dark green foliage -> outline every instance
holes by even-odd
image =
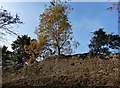
[[[0,66],[2,66],[2,47],[0,47]]]
[[[4,46],[2,48],[2,66],[4,67],[12,65],[11,61],[12,53],[12,52],[7,50],[8,47]]]
[[[109,34],[108,36],[110,40],[109,41],[109,48],[113,49],[117,49],[120,50],[120,36],[118,35],[113,35]]]
[[[110,54],[109,49],[108,45],[107,47],[108,42],[107,41],[107,37],[106,32],[103,31],[103,29],[99,29],[98,31],[93,32],[94,36],[92,39],[91,41],[90,39],[91,43],[89,44],[90,52],[90,53],[101,54]]]
[[[113,35],[113,33],[109,34],[106,34],[106,31],[105,33],[101,27],[98,31],[93,32],[94,35],[90,41],[92,43],[89,44],[90,52],[90,53],[99,54],[107,54],[105,55],[112,53],[110,50],[111,48],[111,50],[114,49],[118,49],[119,50],[120,49],[120,45],[119,40],[120,42],[120,37],[117,35]]]
[[[17,65],[25,65],[26,59],[27,61],[30,57],[30,55],[26,53],[24,49],[24,45],[30,45],[30,42],[31,38],[26,35],[21,35],[23,36],[18,36],[16,40],[12,42],[14,43],[11,44],[13,50],[15,51],[13,51],[14,53],[13,57],[14,55],[14,61],[15,61]]]

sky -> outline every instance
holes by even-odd
[[[2,2],[50,2],[52,0],[0,0]],[[75,2],[116,2],[120,1],[120,0],[70,0],[68,1]],[[66,0],[61,0],[64,1]]]
[[[73,33],[73,35],[76,41],[80,42],[80,46],[75,50],[77,52],[74,54],[83,53],[87,53],[89,50],[88,45],[90,42],[91,37],[92,39],[92,33],[90,32],[93,32],[99,29],[100,28],[104,28],[104,31],[108,32],[106,33],[110,33],[114,32],[116,35],[118,32],[118,14],[116,10],[111,11],[105,10],[109,7],[114,3],[117,3],[115,2],[71,2],[67,3],[69,4],[74,8],[69,15],[69,21],[71,22]],[[19,27],[14,29],[16,33],[17,32],[20,35],[28,34],[31,38],[37,38],[36,34],[34,32],[36,28],[39,24],[39,15],[43,13],[45,8],[45,3],[46,5],[50,5],[50,3],[49,2],[0,2],[0,6],[1,6],[6,9],[13,14],[14,14],[18,13],[20,17],[21,21],[25,22],[23,23],[25,24],[19,25]],[[4,43],[0,43],[2,45],[4,44],[8,46],[9,48],[9,50],[11,50],[10,45],[17,37],[18,36],[8,36],[6,37],[8,41],[9,42]]]

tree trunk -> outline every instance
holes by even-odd
[[[60,50],[59,45],[58,47],[58,55],[62,54],[60,52]]]

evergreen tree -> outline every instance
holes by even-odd
[[[90,49],[90,53],[99,54],[108,54],[113,53],[109,50],[112,49],[118,49],[119,51],[120,47],[120,43],[119,40],[120,42],[120,37],[117,35],[113,35],[113,33],[109,34],[106,34],[106,31],[105,33],[101,27],[98,31],[93,32],[94,35],[90,41],[91,43],[88,45]]]
[[[30,59],[30,55],[29,54],[25,52],[24,47],[24,45],[30,45],[30,42],[31,38],[26,35],[21,35],[23,36],[18,36],[16,40],[12,42],[14,43],[11,44],[14,54],[15,61],[17,65],[24,65],[27,60]]]
[[[2,67],[10,66],[14,64],[11,62],[12,52],[6,49],[9,47],[3,46],[2,49]]]

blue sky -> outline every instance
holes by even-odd
[[[108,33],[109,33],[113,32],[117,34],[118,32],[118,22],[117,24],[118,18],[118,14],[116,10],[111,11],[107,11],[106,8],[110,6],[112,6],[110,5],[116,2],[114,2],[94,2],[70,2],[69,4],[74,8],[73,12],[72,10],[69,16],[70,19],[69,19],[72,25],[73,33],[75,39],[80,42],[80,45],[76,51],[76,53],[85,53],[89,51],[89,49],[87,45],[91,42],[89,42],[92,36],[91,32],[93,32],[99,29],[100,28],[104,28],[104,30]],[[37,37],[34,33],[34,32],[37,26],[38,28],[39,22],[39,15],[44,12],[45,6],[44,6],[45,4],[49,5],[49,2],[0,2],[1,7],[2,6],[13,14],[17,13],[19,14],[21,19],[24,23],[23,25],[19,25],[19,28],[15,29],[15,31],[21,35],[26,34],[27,34],[32,38],[37,38]],[[8,42],[4,45],[8,45],[10,50],[10,45],[16,38],[16,36],[7,36],[7,38]],[[3,44],[2,42],[1,44]]]

